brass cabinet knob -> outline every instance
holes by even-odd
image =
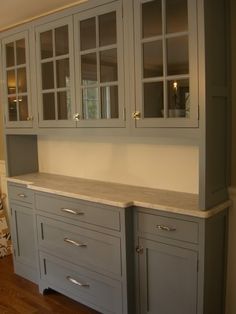
[[[75,113],[73,116],[73,118],[75,121],[79,121],[80,119],[80,114],[79,113]]]
[[[139,111],[134,112],[132,114],[132,118],[136,120],[139,120],[141,117],[141,112]]]
[[[27,121],[33,121],[33,116],[28,116],[27,119]]]

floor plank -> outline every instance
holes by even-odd
[[[61,314],[97,314],[99,313],[54,291],[50,290],[48,294],[43,296],[38,291],[38,286],[21,277],[14,274],[13,267],[12,256],[8,256],[0,259],[0,314],[50,314],[54,313]]]

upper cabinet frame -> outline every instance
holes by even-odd
[[[35,30],[36,34],[36,51],[37,73],[37,95],[38,103],[39,127],[72,127],[76,124],[73,118],[76,108],[75,104],[74,69],[73,40],[73,24],[72,15],[37,27]]]
[[[136,127],[152,128],[159,127],[198,127],[198,68],[197,35],[197,4],[195,0],[183,0],[170,2],[169,0],[134,0],[134,14],[135,68],[135,88],[136,102],[132,112]],[[176,12],[180,12],[183,15],[176,18]],[[179,6],[173,9],[173,4]]]
[[[74,30],[76,81],[76,102],[78,106],[77,127],[125,127],[125,113],[124,84],[123,28],[122,9],[122,1],[117,1],[110,4],[105,5],[79,13],[74,16]]]
[[[2,64],[3,92],[2,99],[5,110],[4,112],[5,126],[9,128],[21,128],[19,127],[30,128],[33,126],[33,115],[32,100],[31,87],[30,64],[29,37],[28,31],[22,31],[3,39],[2,42]]]

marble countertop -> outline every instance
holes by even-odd
[[[213,208],[206,211],[200,210],[198,206],[198,194],[193,194],[157,189],[127,185],[79,178],[43,173],[34,173],[6,178],[10,182],[24,184],[30,189],[78,199],[84,200],[125,208],[129,207],[133,205],[153,209],[192,216],[202,218],[207,218],[228,207],[231,206],[231,200],[227,201]]]

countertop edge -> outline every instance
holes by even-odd
[[[215,215],[223,210],[232,206],[232,201],[228,200],[207,210],[201,210],[183,209],[179,207],[170,206],[157,203],[151,203],[139,201],[132,200],[124,202],[108,200],[109,199],[100,198],[77,193],[67,192],[40,186],[35,183],[34,182],[12,177],[8,177],[6,181],[13,183],[24,184],[28,188],[35,191],[44,192],[60,196],[69,197],[82,200],[89,201],[96,203],[113,206],[121,208],[127,208],[135,206],[172,213],[206,219],[211,217]]]

